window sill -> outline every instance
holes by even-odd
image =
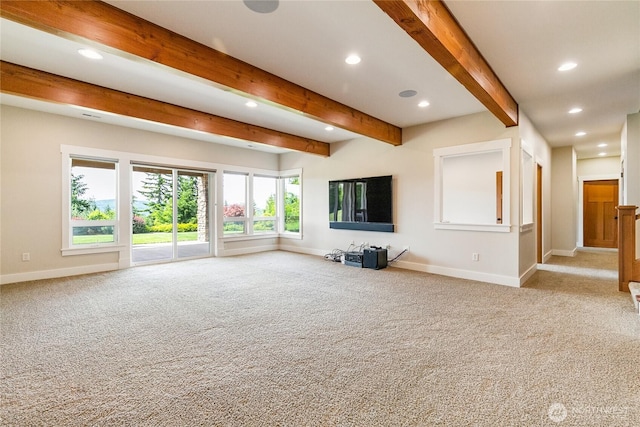
[[[287,239],[302,240],[302,234],[300,233],[294,233],[288,232],[290,233],[280,233],[278,237]]]
[[[276,238],[280,236],[276,233],[260,233],[262,234],[244,235],[223,236],[221,240],[226,241],[239,241],[254,240],[265,239]]]
[[[511,226],[508,224],[469,224],[447,223],[434,223],[434,229],[453,230],[473,231],[494,232],[498,232],[507,233],[511,231]]]
[[[520,226],[520,232],[526,232],[531,230],[534,228],[534,224],[532,223],[528,223]]]
[[[111,245],[107,246],[103,245],[87,245],[83,247],[63,248],[62,250],[61,248],[62,256],[67,256],[82,255],[104,253],[119,252],[127,247],[124,245]]]
[[[282,234],[274,233],[262,233],[258,234],[248,235],[228,236],[224,236],[220,239],[227,242],[240,241],[245,241],[267,239],[277,238],[302,239],[301,234],[297,233],[280,233]]]

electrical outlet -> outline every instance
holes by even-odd
[[[25,262],[30,261],[30,253],[26,252],[28,253],[22,253],[22,261]]]
[[[472,253],[472,261],[479,261],[479,254],[477,253]]]

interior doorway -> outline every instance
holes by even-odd
[[[619,184],[618,180],[596,180],[594,181],[585,181],[583,185],[583,244],[585,247],[608,248],[617,248],[618,244],[617,213],[616,208],[618,204]]]

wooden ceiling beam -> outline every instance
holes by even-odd
[[[491,112],[506,126],[514,126],[518,124],[518,105],[449,10],[441,0],[372,0],[427,52],[451,74]]]
[[[4,18],[35,28],[69,38],[79,37],[198,77],[257,99],[262,99],[286,109],[298,111],[313,119],[394,145],[401,145],[401,129],[395,126],[321,95],[211,48],[102,2],[92,0],[84,1],[17,1],[1,0],[0,5],[0,15]]]
[[[50,102],[78,106],[151,121],[199,131],[323,156],[330,156],[329,143],[322,142],[240,122],[210,114],[119,91],[71,79],[10,63],[0,60],[0,92]]]

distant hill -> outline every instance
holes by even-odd
[[[106,199],[104,200],[96,200],[95,203],[98,210],[105,211],[109,207],[114,210],[116,204],[114,199]],[[136,211],[143,211],[147,208],[147,204],[145,201],[135,200],[134,203],[134,207]]]

